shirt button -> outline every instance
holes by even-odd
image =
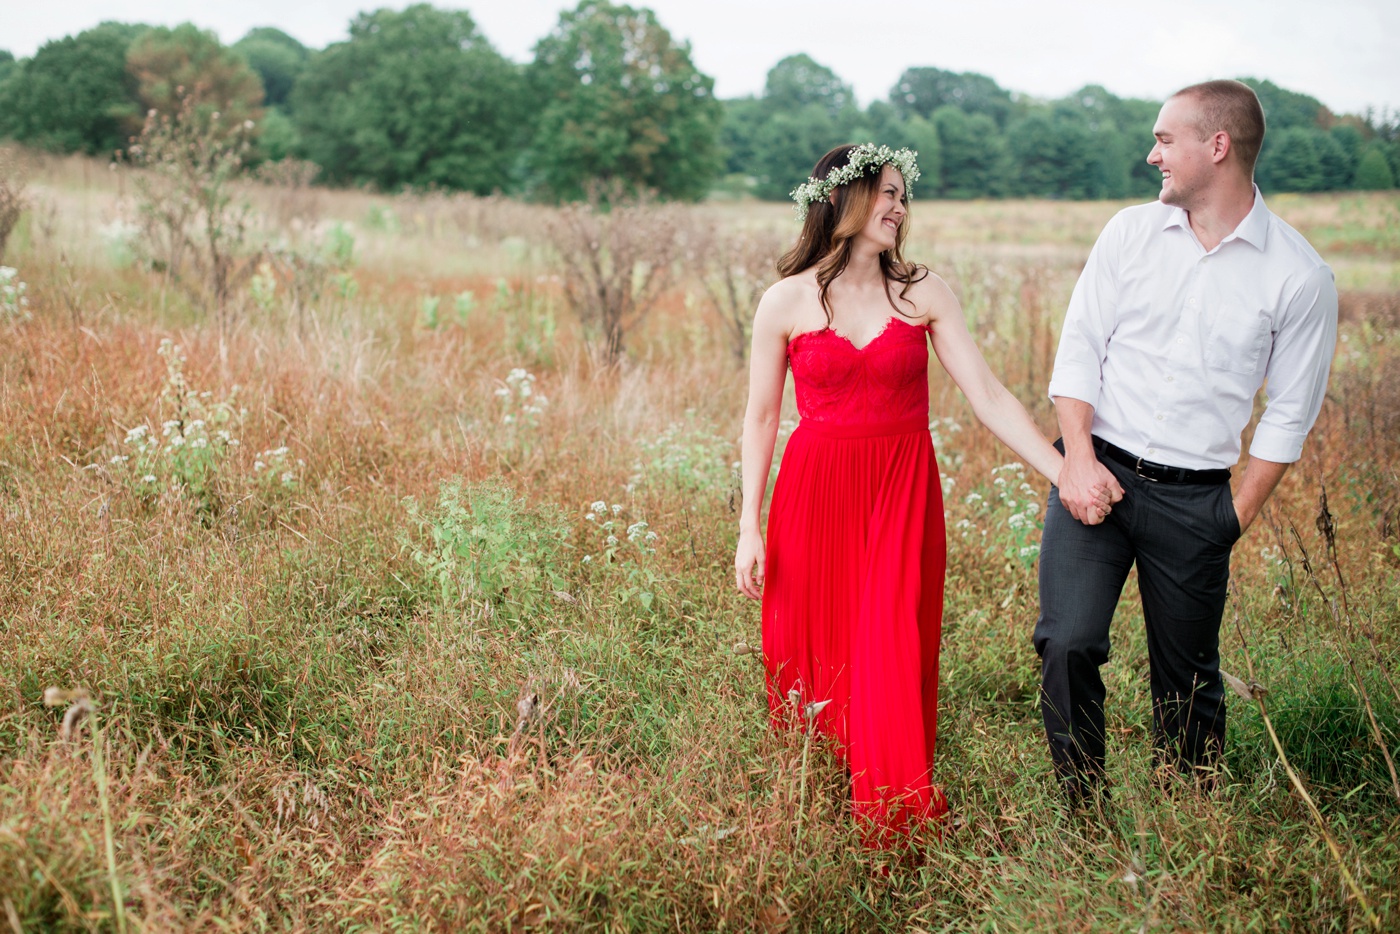
[[[1188,300],[1188,304],[1193,306],[1197,304],[1197,299],[1195,298],[1191,298],[1189,299]]]
[[[1183,344],[1184,342],[1184,338],[1177,338],[1176,341],[1177,344]]]
[[[1160,421],[1164,420],[1165,416],[1161,414],[1157,414],[1156,419]]]
[[[1169,382],[1174,382],[1174,376],[1170,375],[1169,375],[1167,376],[1166,377],[1166,381]]]

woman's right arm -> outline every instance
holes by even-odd
[[[752,599],[761,599],[765,567],[765,548],[761,523],[761,514],[775,446],[787,367],[787,344],[790,330],[785,321],[783,293],[788,291],[779,284],[765,292],[755,315],[750,352],[749,394],[744,420],[742,442],[742,496],[739,537],[735,560],[736,584],[739,590]]]

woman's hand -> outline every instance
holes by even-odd
[[[735,557],[736,585],[741,592],[753,600],[761,600],[765,569],[765,545],[762,534],[758,530],[741,531]]]

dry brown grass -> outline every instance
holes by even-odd
[[[32,320],[0,325],[0,903],[26,930],[115,928],[91,738],[102,729],[116,865],[129,925],[152,930],[818,930],[1352,929],[1364,926],[1307,814],[1273,767],[1257,717],[1232,707],[1231,777],[1216,798],[1164,797],[1148,781],[1145,643],[1134,612],[1118,621],[1108,679],[1118,814],[1102,825],[1074,823],[1057,809],[1035,713],[1034,568],[1012,556],[1004,515],[965,502],[1009,455],[971,420],[961,396],[936,371],[933,398],[940,429],[950,528],[967,519],[975,533],[951,536],[939,774],[960,822],[896,855],[860,849],[831,758],[817,754],[805,794],[799,786],[800,738],[767,730],[759,666],[728,647],[757,640],[756,611],[728,586],[734,539],[731,474],[744,389],[725,335],[704,310],[698,271],[681,267],[616,366],[590,351],[563,303],[541,209],[487,199],[320,192],[320,219],[353,228],[355,293],[325,295],[294,316],[286,294],[220,334],[138,268],[116,268],[95,229],[123,209],[123,174],[74,160],[45,160],[30,175],[53,219],[21,226],[13,258],[31,287]],[[1388,315],[1395,286],[1350,292],[1330,399],[1308,450],[1235,555],[1251,655],[1282,719],[1314,708],[1339,639],[1321,596],[1289,577],[1271,527],[1296,526],[1312,553],[1326,551],[1312,524],[1324,481],[1340,528],[1336,558],[1357,617],[1390,665],[1399,656],[1396,351]],[[1116,205],[915,203],[916,250],[953,284],[988,358],[1048,430],[1052,416],[1042,396],[1060,313],[1088,242]],[[444,478],[501,484],[524,501],[515,518],[558,525],[566,546],[552,557],[561,577],[520,612],[510,593],[442,602],[412,552],[425,546],[402,498],[430,504]],[[183,346],[190,385],[244,407],[236,449],[218,466],[221,510],[201,511],[176,488],[143,496],[112,459],[132,425],[162,421],[160,339]],[[1294,748],[1353,873],[1385,924],[1398,918],[1396,812],[1365,778],[1365,744],[1297,734]],[[584,512],[602,498],[660,534],[655,556],[581,563],[603,546]],[[89,689],[97,716],[66,744],[39,697],[49,685]],[[792,231],[787,206],[695,208],[694,225]],[[253,462],[280,444],[305,463],[292,489],[262,486]],[[1395,275],[1394,254],[1351,248],[1328,255],[1375,283]],[[1333,197],[1283,202],[1301,224],[1335,225],[1345,208]],[[506,389],[517,366],[549,401],[529,419]],[[539,694],[539,713],[512,739],[521,694]],[[253,194],[266,229],[277,229],[275,189]],[[1244,645],[1226,633],[1226,666],[1237,670]],[[441,298],[441,321],[429,328],[421,302]],[[1331,763],[1356,785],[1336,788],[1321,768]],[[467,290],[476,304],[459,319],[450,304]]]

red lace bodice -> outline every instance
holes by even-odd
[[[833,425],[857,425],[927,419],[929,409],[927,328],[893,316],[871,343],[859,348],[831,328],[801,333],[788,342],[788,359],[794,378],[798,411],[803,421]]]

